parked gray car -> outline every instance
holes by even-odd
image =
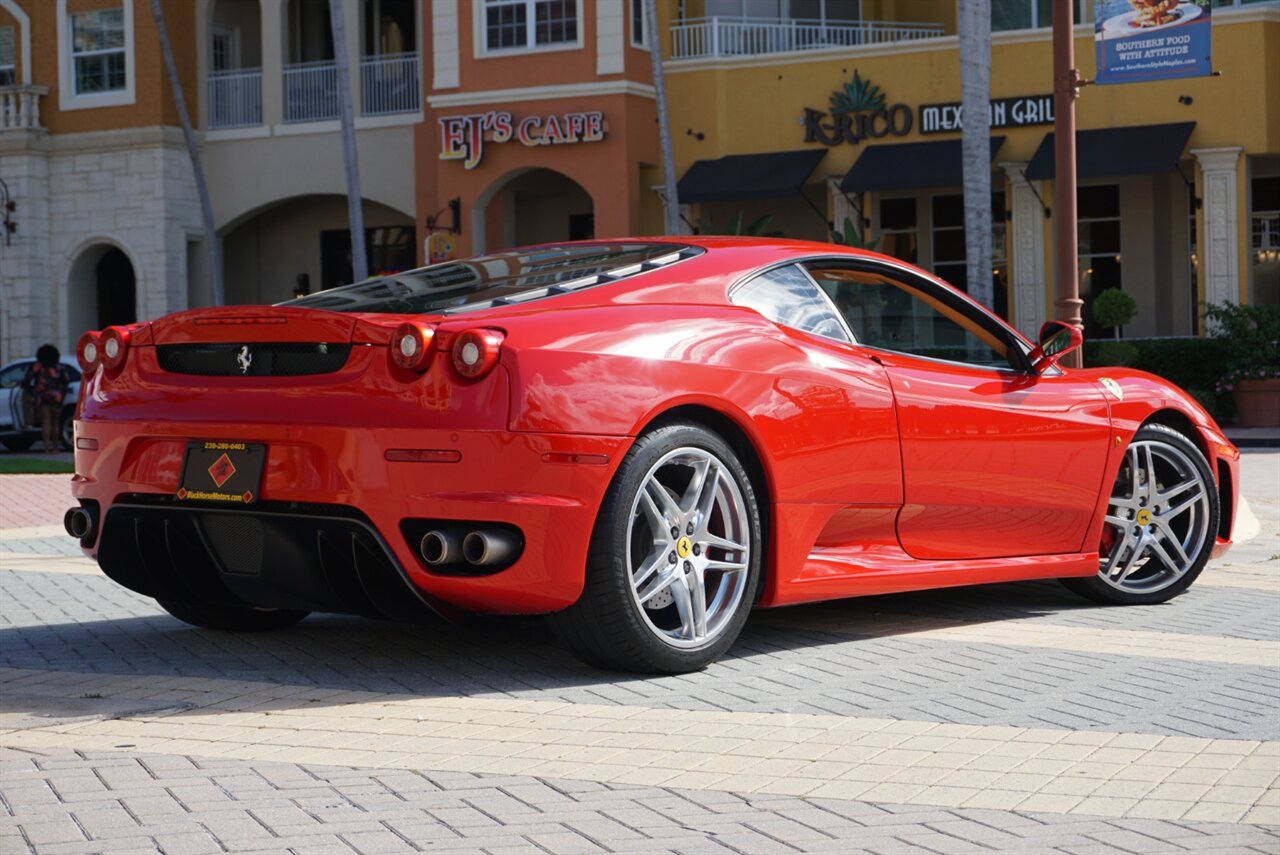
[[[22,403],[23,395],[21,383],[34,359],[27,358],[6,364],[0,370],[0,444],[13,451],[25,451],[41,438],[40,424],[28,424]],[[80,393],[81,371],[73,358],[65,357],[59,361],[68,370],[71,381],[62,409],[59,428],[62,446],[69,451],[73,446],[73,420],[75,407]]]

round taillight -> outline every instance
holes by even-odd
[[[406,322],[398,326],[391,340],[390,353],[394,364],[401,368],[420,372],[425,371],[430,359],[432,342],[434,331],[433,327],[411,322]]]
[[[77,359],[83,372],[88,373],[96,370],[101,356],[99,338],[98,333],[90,331],[83,334],[80,338],[77,345]]]
[[[460,334],[453,340],[452,353],[452,360],[456,371],[466,379],[476,379],[484,376],[496,365],[504,335],[498,331],[486,329],[471,329]]]
[[[108,369],[117,369],[124,361],[128,348],[129,334],[128,330],[112,326],[102,333],[100,340],[100,348],[103,361]]]

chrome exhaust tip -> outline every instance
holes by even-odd
[[[83,540],[89,539],[93,535],[95,526],[93,515],[83,507],[74,507],[67,510],[64,516],[64,527],[68,534],[76,539]]]
[[[430,566],[437,566],[458,563],[463,560],[464,549],[456,533],[443,530],[432,530],[424,534],[419,545],[419,551],[424,561]]]
[[[516,533],[501,529],[475,530],[466,535],[462,543],[463,556],[468,563],[477,566],[487,566],[512,562],[517,557],[522,547],[522,538]]]

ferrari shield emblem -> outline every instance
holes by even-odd
[[[1118,400],[1123,400],[1124,397],[1122,388],[1113,378],[1104,377],[1099,379],[1099,382],[1104,388],[1108,392]]]

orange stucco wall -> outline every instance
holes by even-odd
[[[516,98],[500,103],[425,109],[425,122],[416,129],[415,146],[418,209],[421,219],[445,208],[450,198],[461,198],[463,231],[457,242],[462,256],[473,251],[472,217],[478,202],[491,195],[523,169],[540,168],[556,171],[580,185],[592,198],[595,235],[604,237],[643,233],[644,205],[651,191],[641,183],[641,174],[650,175],[659,158],[654,99],[633,94],[561,97],[553,90],[536,99]],[[588,0],[581,5],[580,46],[542,51],[525,51],[512,55],[476,56],[476,19],[471,3],[459,3],[459,88],[428,93],[453,96],[496,90],[564,86],[613,81],[652,85],[648,51],[631,46],[630,3],[625,6],[622,73],[597,75],[596,4]],[[482,160],[470,170],[457,160],[441,160],[441,117],[483,114],[492,110],[510,112],[517,122],[523,117],[596,111],[605,114],[605,135],[602,141],[557,145],[525,146],[515,139],[501,144],[486,142]],[[503,217],[498,205],[490,202],[485,213],[487,250],[501,246]],[[424,15],[423,44],[432,45],[431,15]]]
[[[133,0],[133,17],[135,57],[135,104],[63,111],[58,108],[59,63],[64,61],[68,47],[59,52],[56,0],[16,0],[31,20],[32,80],[23,82],[48,87],[49,93],[41,102],[41,123],[55,134],[109,130],[165,124],[178,125],[178,116],[163,67],[156,26],[152,16],[150,0]],[[162,6],[183,88],[189,104],[194,103],[196,81],[195,4],[189,0],[163,0]],[[67,13],[124,6],[122,0],[67,0]],[[14,21],[17,51],[17,69],[21,76],[21,36]],[[0,11],[0,23],[13,18]]]

